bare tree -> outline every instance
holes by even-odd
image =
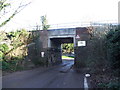
[[[22,10],[28,5],[32,2],[26,3],[25,2],[23,5],[22,0],[17,7],[10,8],[13,6],[13,2],[14,1],[14,2],[18,2],[18,0],[17,0],[11,0],[12,2],[11,2],[8,0],[0,0],[0,27],[4,26],[5,25],[17,14]],[[14,9],[13,10],[13,8],[14,8]],[[12,12],[11,13],[11,11],[12,11]],[[7,16],[7,17],[6,18],[6,16]]]

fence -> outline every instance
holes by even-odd
[[[104,21],[100,22],[75,22],[67,23],[53,24],[49,24],[50,26],[49,30],[50,29],[54,29],[67,28],[71,28],[82,27],[95,26],[107,26],[114,25],[118,25],[118,22],[116,21]],[[35,25],[37,26],[32,26],[25,28],[28,30],[42,30],[42,26],[40,25]]]

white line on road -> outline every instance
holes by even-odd
[[[88,78],[84,77],[84,90],[88,90],[88,86],[87,79]]]
[[[0,90],[2,90],[2,77],[0,75]]]

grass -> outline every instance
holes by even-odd
[[[62,56],[62,58],[67,59],[65,58],[70,59],[74,59],[74,57],[68,56]]]

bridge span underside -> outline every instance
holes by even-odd
[[[50,38],[51,42],[63,44],[64,43],[73,43],[73,37],[63,37],[65,38],[62,37],[60,38]]]

